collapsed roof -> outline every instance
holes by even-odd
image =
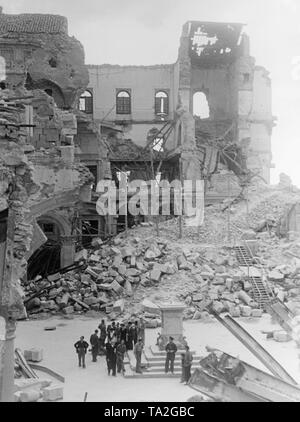
[[[190,39],[190,56],[194,64],[205,66],[209,66],[218,63],[231,63],[237,58],[240,50],[240,41],[242,29],[245,24],[237,23],[222,23],[206,22],[192,21],[190,24],[190,29],[189,33]]]

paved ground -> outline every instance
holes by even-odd
[[[115,402],[138,401],[185,401],[197,392],[189,387],[179,383],[179,379],[140,379],[125,379],[121,376],[116,377],[108,377],[106,370],[105,360],[102,356],[97,363],[92,363],[90,354],[87,355],[87,366],[85,370],[77,366],[77,356],[74,351],[73,345],[82,334],[89,340],[90,335],[97,326],[99,321],[80,317],[72,320],[58,319],[53,319],[45,321],[26,321],[18,323],[16,345],[23,350],[32,347],[41,347],[44,351],[44,359],[42,364],[62,374],[66,379],[64,391],[64,401],[75,402],[83,401],[85,392],[89,393],[87,401],[111,401]],[[185,334],[192,349],[203,355],[206,344],[221,349],[236,356],[262,369],[266,370],[260,362],[222,326],[218,322],[203,323],[192,321],[184,323]],[[286,369],[300,384],[300,375],[298,353],[294,342],[280,343],[266,339],[260,330],[270,330],[280,328],[271,324],[269,316],[265,315],[263,319],[239,321]],[[158,330],[146,330],[146,343],[150,345],[155,343]],[[52,324],[57,326],[56,331],[45,331],[44,327]]]
[[[89,393],[87,401],[101,402],[106,401],[120,402],[133,401],[169,401],[173,402],[185,401],[193,395],[197,393],[189,387],[179,383],[179,379],[125,379],[121,376],[115,377],[108,377],[106,370],[105,358],[101,357],[97,363],[92,363],[90,354],[87,355],[87,366],[85,370],[77,366],[77,357],[73,346],[81,334],[88,339],[100,321],[80,317],[72,320],[58,319],[53,319],[45,321],[26,321],[18,323],[16,345],[23,350],[27,348],[38,347],[44,349],[44,359],[42,364],[62,374],[66,379],[64,390],[64,401],[75,402],[83,401],[85,392]],[[264,366],[237,340],[222,326],[218,322],[203,323],[192,321],[184,323],[185,334],[190,344],[191,348],[200,354],[204,354],[205,346],[208,345],[221,349],[265,370]],[[272,340],[267,340],[261,331],[279,329],[277,325],[272,325],[269,316],[265,315],[263,319],[249,320],[242,319],[239,321],[285,368],[300,384],[300,374],[298,353],[294,342],[284,343],[277,343]],[[159,330],[146,330],[146,345],[155,344],[156,337]],[[45,331],[44,328],[48,325],[57,325],[56,331]]]

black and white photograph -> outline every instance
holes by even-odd
[[[0,0],[0,403],[25,403],[98,403],[98,416],[134,419],[145,417],[199,417],[209,403],[300,402],[300,0],[25,0]]]

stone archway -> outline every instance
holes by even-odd
[[[33,254],[28,261],[28,277],[31,279],[38,275],[45,276],[69,265],[73,264],[75,252],[75,245],[73,237],[71,235],[71,230],[70,223],[61,215],[55,212],[49,212],[37,218],[37,222],[47,238],[47,242],[36,251]]]

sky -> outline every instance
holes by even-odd
[[[125,65],[143,65],[167,63],[174,63],[177,58],[180,37],[183,24],[189,20],[197,20],[223,22],[237,22],[246,23],[245,32],[249,34],[251,42],[251,55],[256,58],[256,64],[267,68],[272,79],[273,93],[273,113],[278,119],[277,126],[274,130],[272,140],[273,162],[276,167],[272,172],[272,183],[277,183],[281,172],[288,174],[295,185],[300,186],[300,13],[300,0],[84,0],[2,0],[3,13],[51,13],[67,16],[69,23],[69,33],[81,41],[85,49],[87,64],[101,64],[105,63]]]

